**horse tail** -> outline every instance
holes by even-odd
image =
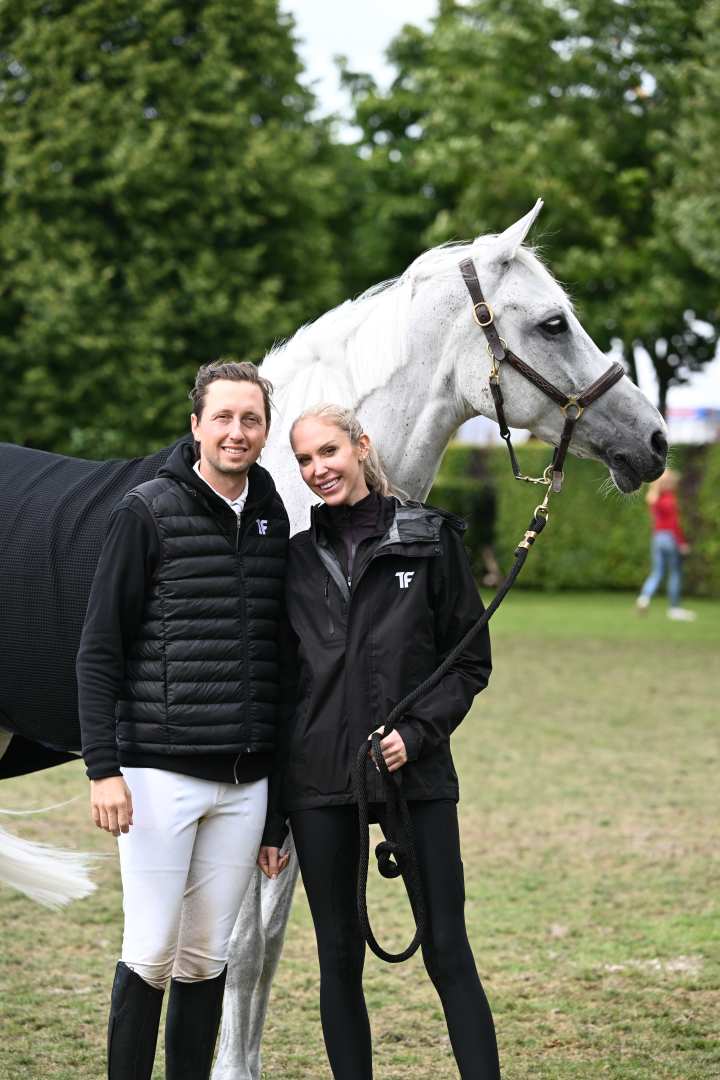
[[[23,893],[31,899],[49,908],[56,909],[74,900],[83,898],[95,891],[96,887],[90,876],[90,868],[92,863],[104,856],[56,848],[46,844],[22,839],[0,827],[0,882]],[[0,810],[0,814],[23,816],[23,812]],[[39,811],[28,811],[29,815]]]

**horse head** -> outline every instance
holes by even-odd
[[[460,422],[477,414],[496,419],[496,409],[490,392],[489,375],[492,364],[483,332],[473,317],[473,305],[458,267],[460,259],[471,258],[498,332],[508,348],[565,395],[578,395],[606,372],[610,363],[583,328],[567,295],[533,251],[522,244],[543,205],[540,199],[531,211],[500,235],[479,237],[473,243],[436,249],[421,256],[406,272],[412,279],[412,298],[408,333],[416,340],[410,348],[426,352],[433,347],[442,358],[438,373],[452,389],[456,419]],[[662,474],[667,456],[667,431],[662,417],[626,375],[584,411],[574,429],[570,451],[578,456],[597,459],[607,465],[616,488],[627,493]],[[509,426],[530,430],[537,438],[558,446],[565,418],[559,405],[509,364],[501,362],[499,376]],[[433,311],[434,333],[422,312]]]

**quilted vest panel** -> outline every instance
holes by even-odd
[[[117,709],[117,733],[119,749],[176,755],[197,752],[259,753],[274,749],[278,689],[277,628],[283,594],[288,525],[278,497],[264,512],[262,523],[243,521],[243,531],[225,531],[227,527],[190,488],[163,476],[137,488],[134,494],[142,499],[154,518],[161,544],[161,560],[146,601],[140,629],[127,654],[125,678]]]

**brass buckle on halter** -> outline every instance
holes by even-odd
[[[576,421],[581,417],[584,411],[584,407],[580,405],[575,395],[568,395],[568,400],[565,405],[559,406],[567,418]],[[576,414],[568,416],[568,409],[573,408],[577,410]]]
[[[473,317],[478,326],[484,328],[492,324],[494,320],[494,314],[490,305],[485,301],[481,301],[473,305]],[[478,308],[483,307],[487,310],[488,317],[486,321],[481,320],[478,315]]]

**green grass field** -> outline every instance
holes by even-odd
[[[505,1080],[717,1080],[720,1076],[720,864],[718,849],[720,750],[718,735],[720,602],[691,603],[700,616],[695,624],[669,623],[660,600],[641,618],[626,594],[514,594],[494,620],[494,679],[453,739],[460,778],[468,925],[478,964],[495,1015]],[[55,915],[6,890],[0,890],[0,1012],[0,1080],[96,1080],[103,1076],[107,1000],[121,935],[120,893],[114,857],[99,866],[97,894]],[[418,958],[396,968],[368,958],[366,984],[375,1040],[376,1080],[445,1080],[457,1076],[437,1000]],[[267,1080],[320,1080],[328,1076],[318,1022],[316,957],[308,909],[300,890],[294,905],[285,953],[273,994],[264,1047]],[[27,809],[81,794],[81,800],[45,818],[2,819],[2,824],[28,836],[113,854],[113,841],[88,823],[83,767],[73,765],[3,784],[0,806]],[[386,943],[404,945],[409,923],[398,883],[379,882],[373,875],[371,911]],[[155,1078],[163,1077],[160,1050]]]

